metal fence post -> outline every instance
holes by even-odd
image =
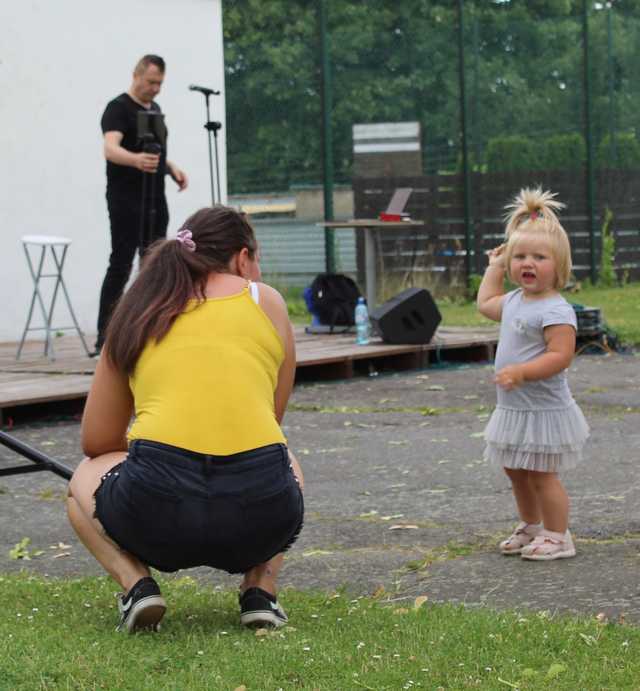
[[[584,82],[585,136],[587,148],[586,176],[587,190],[587,206],[589,218],[590,246],[590,277],[593,284],[597,282],[598,275],[596,257],[596,232],[595,199],[594,164],[591,107],[591,89],[589,43],[589,13],[588,8],[589,0],[583,0],[583,54]]]
[[[459,72],[460,112],[462,136],[462,155],[464,195],[465,248],[466,252],[465,262],[467,283],[473,273],[472,254],[471,199],[471,186],[468,145],[467,118],[466,92],[464,46],[464,0],[458,0],[458,48],[459,58],[458,62]]]
[[[332,221],[334,216],[333,209],[333,163],[331,118],[332,96],[331,70],[328,31],[328,0],[318,0],[321,76],[322,143],[323,172],[324,221]],[[325,263],[327,272],[335,272],[335,238],[333,229],[325,228]]]

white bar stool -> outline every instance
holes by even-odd
[[[70,238],[42,235],[30,235],[21,237],[30,273],[34,283],[34,289],[29,309],[27,320],[17,352],[16,359],[20,358],[26,337],[28,332],[42,330],[46,331],[44,355],[51,360],[55,359],[52,335],[59,331],[75,330],[78,334],[88,357],[90,353],[73,310],[63,277],[63,268],[68,248],[71,243]],[[52,319],[59,288],[61,288],[73,322],[73,326],[52,326]],[[44,300],[40,291],[40,281],[44,278],[55,278],[50,305],[46,309]],[[30,326],[37,300],[44,322],[44,326],[38,327]],[[49,248],[54,264],[54,268],[51,273],[43,273],[47,248]],[[40,247],[40,256],[36,264],[29,250],[29,246],[35,246]],[[36,255],[38,250],[33,250]]]

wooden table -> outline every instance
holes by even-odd
[[[412,220],[402,221],[382,221],[378,219],[354,219],[347,221],[327,221],[316,224],[330,229],[351,228],[364,231],[365,249],[365,261],[366,297],[369,310],[375,308],[377,295],[377,275],[374,230],[380,229],[389,230],[399,230],[423,226],[425,222]]]

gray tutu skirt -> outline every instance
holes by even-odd
[[[582,459],[582,448],[589,435],[589,427],[579,406],[574,402],[568,408],[533,410],[499,407],[494,410],[484,432],[486,443],[484,458],[493,465],[513,469],[519,469],[542,472],[560,472],[575,467]]]

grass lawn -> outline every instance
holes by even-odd
[[[601,288],[590,286],[582,286],[579,290],[562,293],[569,302],[586,306],[599,308],[608,327],[615,331],[622,343],[638,345],[640,341],[640,283],[632,283],[622,287],[610,288]],[[485,319],[478,313],[474,303],[458,301],[440,300],[438,306],[442,314],[444,325],[461,326],[488,325],[494,323]]]
[[[502,613],[431,604],[420,600],[389,601],[385,592],[371,598],[352,598],[345,594],[308,594],[287,590],[280,596],[290,616],[291,625],[275,631],[240,629],[236,594],[200,587],[189,577],[163,582],[163,591],[170,607],[160,634],[143,633],[132,636],[115,632],[116,612],[113,583],[104,577],[75,580],[47,580],[25,574],[0,577],[0,689],[9,691],[66,690],[197,691],[201,690],[258,691],[305,689],[323,691],[425,689],[547,689],[560,690],[637,689],[640,681],[640,630],[625,624],[552,616],[548,613]]]
[[[608,327],[615,331],[622,343],[640,345],[640,282],[614,288],[599,288],[583,284],[577,291],[563,293],[568,301],[586,306],[600,308]],[[478,313],[474,302],[455,299],[439,298],[437,304],[443,318],[442,326],[487,326],[495,323],[485,319]],[[299,292],[293,292],[286,296],[293,322],[304,325],[310,323],[310,318]]]

